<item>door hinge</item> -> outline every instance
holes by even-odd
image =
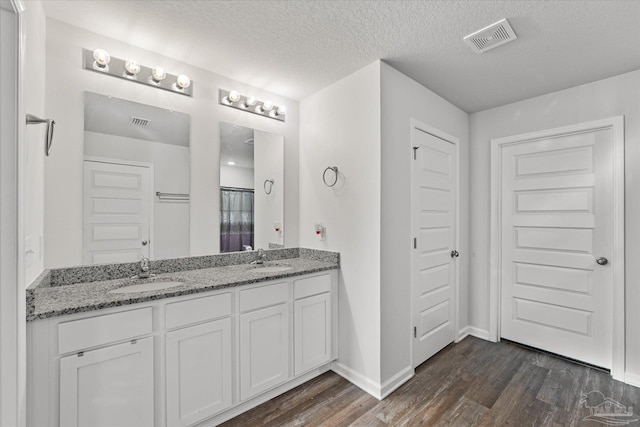
[[[411,148],[413,148],[413,157],[415,161],[417,158],[417,149],[421,148],[419,146],[415,146]]]
[[[413,245],[414,249],[417,249],[417,238],[414,237],[413,241]]]
[[[417,338],[417,327],[414,326],[413,328],[413,332],[414,338]]]
[[[78,352],[77,355],[78,357],[82,357],[84,356],[84,352]]]

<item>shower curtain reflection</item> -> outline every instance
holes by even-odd
[[[220,251],[225,252],[243,251],[246,246],[254,247],[254,190],[252,189],[221,187],[220,196],[221,198],[220,203],[221,209],[220,216],[221,220],[220,241]]]

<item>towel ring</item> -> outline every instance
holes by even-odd
[[[263,185],[265,193],[268,195],[271,194],[273,187],[274,183],[274,179],[268,179],[266,180],[265,180]],[[269,188],[267,191],[267,186],[269,183]]]
[[[338,178],[338,167],[336,166],[331,167],[331,166],[325,169],[322,176],[324,184],[328,187],[332,187],[336,185]],[[327,182],[326,174],[330,169],[335,174],[333,183],[331,183]]]

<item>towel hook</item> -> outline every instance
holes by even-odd
[[[324,183],[327,187],[332,187],[336,185],[338,178],[338,167],[336,166],[332,166],[334,167],[329,166],[324,170],[322,178]],[[327,182],[326,174],[329,170],[333,171],[335,176],[334,179],[333,183],[331,183],[331,184]]]
[[[42,119],[36,116],[27,113],[26,118],[26,124],[28,125],[35,124],[39,124],[46,123],[47,127],[45,137],[45,155],[48,156],[50,155],[55,121],[51,119]]]
[[[271,194],[273,187],[274,183],[274,179],[268,179],[266,180],[265,180],[263,185],[265,193],[268,195]],[[269,183],[269,187],[267,191],[267,186]]]

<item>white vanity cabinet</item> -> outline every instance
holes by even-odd
[[[129,308],[118,312],[88,316],[84,314],[30,323],[29,370],[29,426],[89,426],[93,427],[120,426],[154,426],[154,344],[151,307],[133,309]]]
[[[168,426],[188,426],[219,413],[232,405],[232,356],[233,352],[232,335],[232,297],[230,291],[222,294],[198,298],[167,304],[166,311],[166,327],[171,328],[204,321],[206,322],[166,332],[166,409]]]
[[[28,322],[28,427],[88,426],[163,427],[214,426],[293,388],[328,370],[336,354],[337,271],[333,270],[141,303],[38,320]]]
[[[290,283],[284,282],[240,291],[240,390],[241,400],[245,400],[288,380],[290,376],[289,370],[290,354]]]
[[[75,427],[89,426],[93,427],[138,426],[152,427],[154,423],[154,392],[153,347],[152,337],[67,356],[60,359],[60,426]]]
[[[331,296],[332,284],[331,276],[327,274],[306,278],[294,280],[294,339],[295,345],[294,354],[295,364],[294,362],[295,375],[298,375],[329,362],[332,358],[332,300]]]

